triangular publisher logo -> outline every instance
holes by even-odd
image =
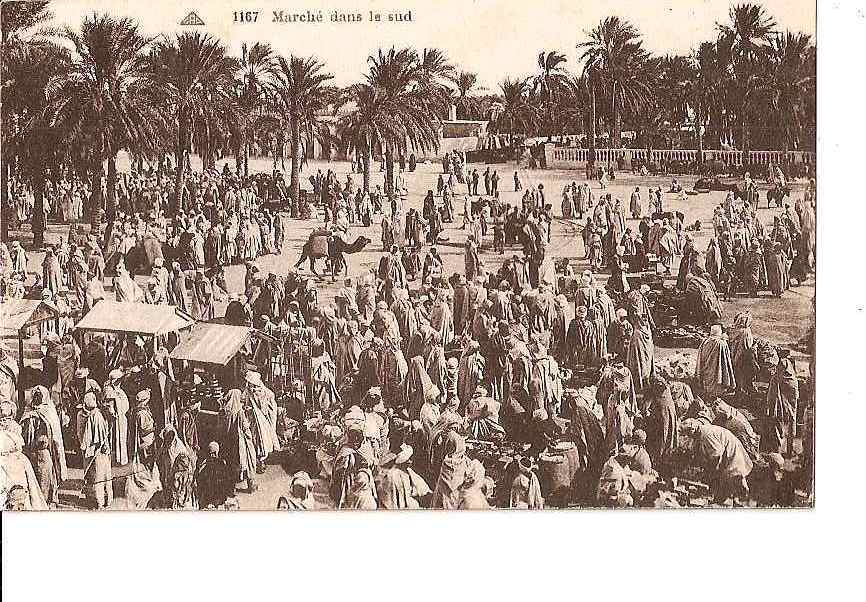
[[[185,26],[201,26],[205,24],[195,11],[191,11],[180,23],[180,25]]]

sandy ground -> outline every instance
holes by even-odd
[[[741,309],[750,308],[754,317],[753,331],[755,335],[781,345],[793,344],[806,334],[813,323],[812,301],[815,294],[815,280],[811,278],[805,284],[790,290],[779,299],[771,297],[766,291],[759,299],[738,298],[723,304],[728,324]],[[704,251],[712,234],[711,223],[713,208],[724,200],[724,192],[711,192],[679,200],[676,195],[665,194],[664,210],[684,212],[688,224],[700,219],[705,228],[694,235],[697,248]],[[282,275],[297,259],[311,229],[323,225],[321,219],[302,221],[283,216],[287,229],[283,254],[262,257],[257,262],[261,270]],[[554,223],[548,253],[552,257],[566,257],[577,272],[587,268],[580,229],[574,221],[557,218]],[[280,465],[281,458],[275,458],[264,475],[258,477],[259,490],[253,495],[241,493],[238,497],[241,508],[271,509],[286,485],[286,471],[292,467]],[[560,208],[561,190],[566,183],[584,181],[582,172],[558,170],[519,170],[519,176],[525,189],[543,183],[547,200],[558,215]],[[364,251],[348,256],[349,276],[355,276],[377,265],[381,254],[381,217],[377,215],[371,228],[352,227],[349,240],[364,234],[373,241]],[[640,177],[623,173],[603,191],[621,199],[627,209],[631,191],[640,186],[645,214],[648,204],[647,186],[669,188],[671,177]],[[419,164],[415,172],[405,174],[409,193],[405,209],[412,207],[420,210],[428,188],[435,191],[441,164]],[[467,232],[460,229],[461,218],[459,214],[455,224],[446,224],[447,243],[437,244],[447,274],[463,270],[463,246]],[[522,193],[513,191],[514,164],[500,164],[490,166],[499,172],[501,196],[504,202],[518,204]],[[318,169],[335,171],[343,182],[350,169],[349,163],[315,161],[304,167],[301,182],[309,188],[308,176]],[[227,284],[232,291],[243,290],[244,266],[228,266],[226,270]],[[488,270],[495,270],[514,252],[521,252],[516,248],[500,256],[487,249],[481,259]],[[320,303],[330,302],[341,285],[340,279],[332,285],[329,278],[318,284]],[[67,481],[63,494],[66,502],[76,506],[81,481]],[[48,242],[67,236],[67,226],[52,224],[45,236]],[[758,216],[768,228],[781,209],[767,209],[763,201]],[[268,159],[250,159],[250,171],[271,171],[272,163]],[[29,254],[29,270],[40,271],[43,253],[34,249]],[[384,175],[374,163],[375,172],[371,174],[371,186],[382,184]],[[115,490],[122,493],[124,468],[116,470]],[[691,190],[696,177],[678,177],[685,189]],[[802,186],[794,183],[791,202],[802,194]],[[454,202],[455,212],[462,213],[462,193]],[[602,192],[598,182],[590,182],[596,197]],[[807,361],[798,361],[798,368],[805,374]],[[629,219],[627,225],[636,231],[638,221]],[[13,233],[27,242],[30,233]],[[472,165],[482,175],[486,165]],[[122,499],[116,499],[115,508],[125,507]],[[657,349],[658,357],[674,351]],[[360,184],[361,174],[353,174],[354,181]],[[80,471],[72,470],[73,477],[81,478]],[[764,199],[766,187],[761,187],[761,195]],[[493,245],[491,239],[485,242],[488,248]]]

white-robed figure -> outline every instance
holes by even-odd
[[[129,463],[127,438],[128,432],[128,419],[127,415],[130,409],[130,403],[127,395],[120,386],[120,380],[123,375],[123,371],[119,369],[114,369],[109,374],[103,390],[104,405],[111,430],[112,446],[112,455],[114,462],[120,465]]]
[[[18,500],[9,499],[4,506],[11,506],[21,510],[47,510],[48,506],[44,498],[30,460],[24,455],[23,450],[24,443],[21,435],[13,431],[0,430],[0,482],[3,492],[11,498],[13,494],[18,496]]]
[[[342,402],[336,384],[336,366],[330,355],[324,348],[324,342],[320,339],[314,339],[311,344],[311,372],[313,407],[322,411],[323,415],[327,415],[332,410],[339,407]]]
[[[246,382],[244,393],[243,404],[249,418],[255,447],[257,464],[256,470],[259,474],[264,472],[264,462],[271,453],[281,450],[276,430],[278,413],[274,393],[264,384],[258,371],[248,371],[245,378]]]
[[[59,483],[61,483],[68,478],[68,472],[60,418],[55,405],[47,388],[38,384],[34,389],[31,399],[31,405],[33,409],[47,424],[50,428],[50,440],[52,456]]]
[[[110,457],[111,445],[109,426],[98,407],[96,397],[93,392],[87,392],[84,397],[84,418],[81,431],[79,433],[80,448],[84,465],[84,492],[88,500],[96,509],[109,508],[113,501],[113,493],[111,463]]]

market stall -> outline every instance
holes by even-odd
[[[137,377],[127,385],[134,389],[150,388],[151,392],[151,406],[158,428],[175,421],[176,411],[172,389],[175,381],[170,352],[182,338],[182,333],[197,323],[192,316],[174,306],[101,300],[76,324],[75,329],[83,349],[89,338],[99,334],[106,335],[103,340],[107,362],[106,369],[121,368]]]
[[[0,330],[7,332],[14,332],[18,342],[18,374],[13,376],[16,380],[21,376],[24,367],[25,351],[25,340],[30,338],[30,329],[52,322],[55,329],[59,330],[59,324],[60,314],[56,307],[42,300],[10,298],[2,298],[0,302]],[[18,385],[18,407],[23,408],[25,387]]]
[[[249,363],[256,366],[267,383],[272,379],[274,372],[272,360],[272,346],[277,342],[274,338],[251,327],[212,323],[197,323],[189,331],[184,333],[179,343],[170,354],[172,360],[187,362],[190,373],[205,373],[216,378],[224,387],[240,386]]]
[[[175,397],[178,407],[197,406],[197,426],[201,441],[218,440],[220,402],[228,390],[242,387],[245,374],[250,367],[254,367],[261,373],[266,384],[270,384],[274,372],[272,348],[276,342],[272,337],[251,327],[202,322],[196,324],[188,331],[184,333],[179,344],[171,351],[170,358],[176,365],[176,374],[179,384],[175,389]]]

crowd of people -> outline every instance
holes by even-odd
[[[39,509],[60,504],[58,492],[68,473],[67,453],[83,471],[88,506],[101,509],[113,505],[112,467],[132,465],[123,493],[128,508],[236,508],[239,491],[253,492],[269,458],[288,455],[296,468],[275,507],[290,509],[335,508],[445,508],[676,505],[666,493],[688,474],[719,503],[794,504],[793,443],[798,424],[807,419],[791,349],[778,349],[765,392],[760,392],[751,314],[745,310],[726,327],[718,296],[743,290],[756,295],[764,286],[780,296],[796,266],[806,275],[814,264],[814,180],[792,210],[787,206],[766,235],[751,205],[730,195],[714,213],[714,236],[706,253],[696,250],[684,214],[663,212],[661,189],[650,190],[649,217],[643,217],[639,188],[631,195],[629,213],[639,224],[633,233],[621,201],[573,182],[562,193],[562,219],[587,218],[582,238],[589,268],[578,275],[549,256],[553,212],[541,184],[525,190],[515,172],[515,191],[524,191],[518,206],[500,200],[496,171],[484,172],[485,195],[477,195],[478,174],[458,152],[446,158],[438,192],[428,191],[421,213],[404,207],[406,185],[402,170],[397,170],[389,209],[380,188],[367,193],[348,176],[343,185],[332,171],[312,175],[313,198],[288,204],[292,217],[305,218],[320,208],[331,231],[343,235],[355,224],[369,226],[375,213],[383,214],[383,251],[378,267],[346,280],[332,304],[319,303],[315,283],[291,267],[285,275],[260,272],[255,259],[282,250],[285,236],[281,216],[266,205],[287,196],[279,174],[239,178],[228,169],[188,173],[178,205],[172,206],[170,173],[129,174],[118,181],[119,212],[101,245],[97,235],[49,246],[33,287],[51,304],[72,297],[68,319],[40,333],[44,366],[37,383],[26,382],[8,348],[0,348],[0,433],[9,507]],[[106,358],[106,344],[98,339],[84,346],[73,321],[106,294],[101,285],[110,271],[116,300],[175,305],[200,321],[216,318],[215,300],[228,300],[224,322],[255,327],[275,337],[292,332],[293,354],[304,348],[308,361],[279,399],[257,365],[249,363],[241,382],[228,382],[219,400],[219,427],[202,440],[198,405],[167,403],[165,381],[174,379],[165,340],[152,349],[139,338],[126,340],[119,357]],[[676,379],[665,376],[656,357],[654,307],[657,294],[641,277],[655,261],[659,273],[672,274],[678,257],[677,288],[694,292],[714,309],[692,373]],[[468,186],[463,207],[465,270],[447,276],[435,245],[454,216],[455,180]],[[18,244],[0,250],[5,297],[27,278],[26,253]],[[247,265],[243,292],[230,294],[221,267],[239,261]],[[486,269],[482,256],[491,237],[494,251],[518,250],[496,270]],[[316,442],[315,457],[300,461],[304,433]],[[54,200],[47,205],[58,219],[75,218]],[[133,277],[141,259],[148,283],[141,288]],[[809,449],[804,449],[797,470],[810,474]],[[744,412],[759,409],[763,418],[758,430]],[[574,289],[560,288],[563,276],[577,281]]]

